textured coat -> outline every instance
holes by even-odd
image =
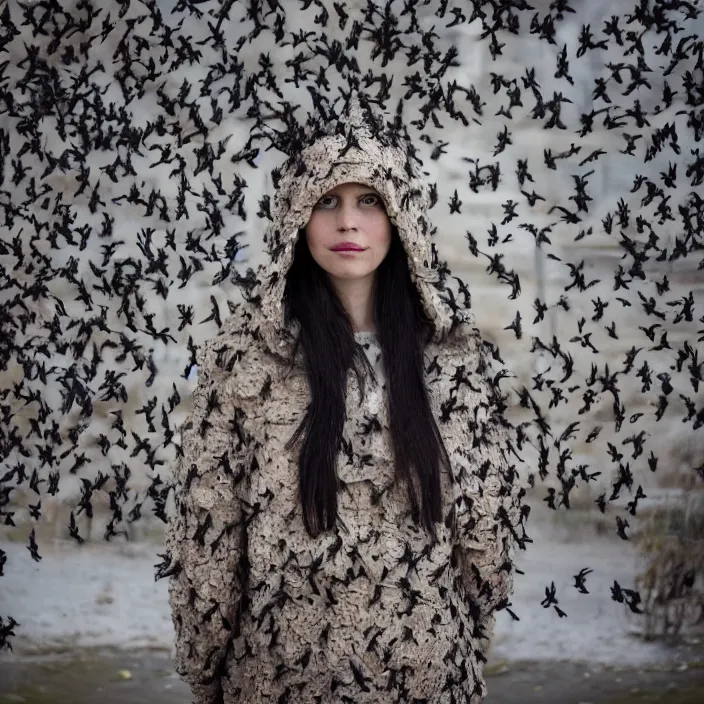
[[[176,505],[167,530],[167,547],[172,563],[170,598],[176,632],[176,665],[200,704],[215,702],[375,702],[479,702],[484,694],[483,662],[496,611],[507,605],[512,587],[514,550],[522,535],[521,491],[513,466],[509,427],[488,374],[488,357],[469,310],[455,306],[437,258],[426,213],[430,197],[401,144],[381,143],[366,128],[372,118],[353,104],[345,120],[346,133],[320,136],[283,172],[267,237],[270,261],[260,272],[260,288],[252,298],[239,304],[218,335],[198,350],[199,379],[192,412],[182,429],[182,452],[175,469]],[[402,239],[413,278],[436,333],[425,349],[425,380],[432,408],[451,461],[451,472],[441,471],[444,522],[437,525],[437,543],[412,521],[406,490],[394,477],[382,348],[375,334],[355,336],[379,365],[379,379],[368,374],[361,389],[352,370],[348,374],[346,418],[338,461],[338,519],[335,529],[313,539],[305,532],[298,494],[298,443],[288,450],[284,447],[306,412],[310,392],[301,362],[288,374],[285,361],[298,325],[283,319],[282,293],[295,239],[318,198],[335,185],[350,180],[377,188]],[[344,151],[353,134],[356,147]]]

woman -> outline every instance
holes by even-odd
[[[431,238],[428,189],[416,174],[410,147],[372,113],[354,102],[336,130],[318,136],[275,176],[280,178],[266,241],[272,261],[260,274],[261,286],[198,353],[199,375],[193,410],[182,431],[182,456],[176,466],[176,509],[166,533],[171,567],[170,600],[176,632],[176,669],[189,682],[198,704],[277,702],[479,702],[485,694],[483,663],[496,611],[506,606],[511,592],[515,543],[521,541],[521,490],[510,462],[507,428],[486,375],[482,345],[469,312],[454,305]],[[362,251],[335,251],[345,241]]]

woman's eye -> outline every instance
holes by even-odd
[[[316,207],[330,208],[335,204],[336,198],[335,196],[324,196],[317,202]],[[379,197],[373,194],[367,194],[359,200],[366,205],[376,205],[381,203]]]

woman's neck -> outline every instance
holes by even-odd
[[[334,279],[333,283],[335,290],[350,318],[355,332],[376,332],[376,327],[374,317],[373,276],[356,279]]]

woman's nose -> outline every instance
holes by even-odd
[[[356,229],[358,219],[359,215],[354,205],[355,204],[343,203],[339,205],[337,216],[338,228],[343,230]]]

